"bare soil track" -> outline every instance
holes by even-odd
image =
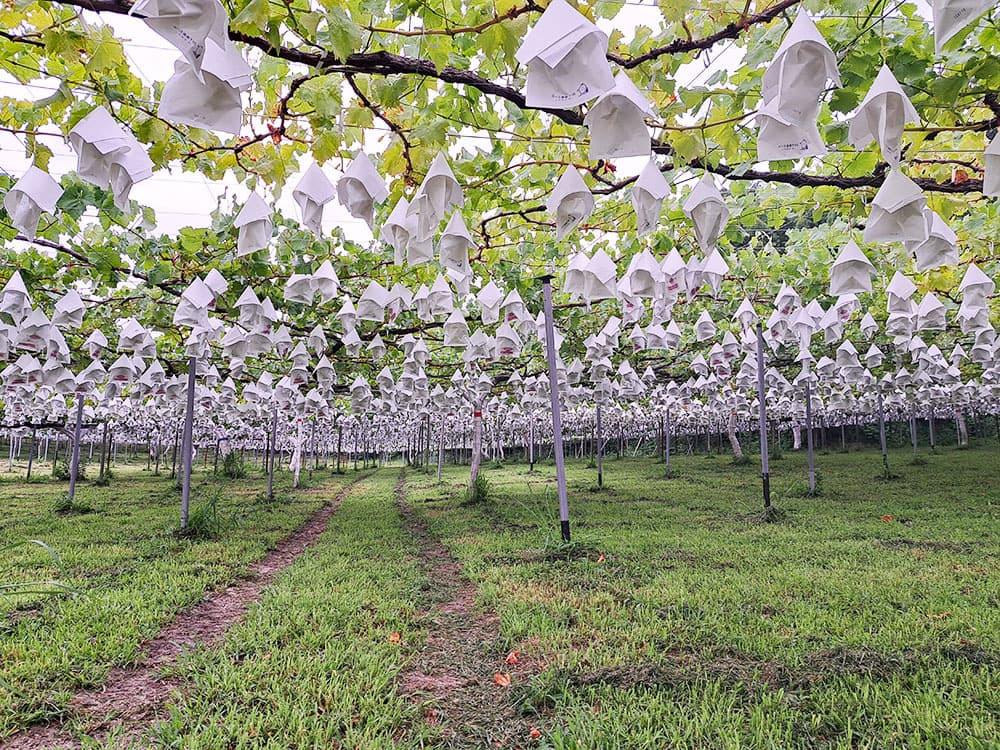
[[[510,665],[505,663],[506,653],[500,649],[499,617],[494,613],[479,611],[474,603],[476,588],[463,574],[461,565],[428,529],[422,518],[405,502],[405,474],[401,473],[397,488],[397,503],[405,524],[417,543],[417,555],[428,578],[426,597],[429,606],[423,616],[428,630],[427,643],[401,677],[400,692],[423,707],[425,721],[440,726],[445,747],[460,750],[498,747],[515,748],[528,746],[531,722],[519,712],[512,698],[512,687],[499,685],[493,679],[497,672],[510,677],[513,685],[523,683],[535,669],[528,657]]]

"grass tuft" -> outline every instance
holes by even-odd
[[[60,481],[68,481],[71,475],[70,464],[69,460],[62,460],[53,464],[52,471],[52,477]],[[77,468],[77,481],[86,479],[86,468],[82,459]]]
[[[489,500],[491,493],[491,486],[489,480],[481,472],[467,489],[463,500],[463,504],[468,505],[479,505],[484,504]]]
[[[220,495],[217,491],[210,499],[193,505],[189,514],[187,525],[176,530],[176,537],[185,539],[201,541],[217,540],[221,538],[230,530],[237,526],[237,517],[233,514],[225,514],[220,511]]]
[[[223,460],[223,475],[230,479],[241,479],[245,477],[247,473],[245,462],[241,451],[232,450],[226,454]]]
[[[600,554],[599,550],[592,545],[577,539],[566,541],[561,538],[555,538],[547,537],[542,550],[541,559],[549,562],[568,561],[597,558]]]
[[[68,493],[61,493],[52,504],[52,511],[59,515],[83,515],[96,512],[93,507],[83,502],[76,500],[70,500]]]
[[[104,473],[93,480],[93,485],[97,487],[109,487],[115,478],[115,474],[111,468],[107,468]]]

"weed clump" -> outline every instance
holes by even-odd
[[[809,497],[816,497],[822,494],[822,482],[823,476],[821,472],[815,471],[815,489],[811,491],[808,481],[802,482],[795,485],[790,492],[792,496],[808,498]]]
[[[772,505],[764,508],[760,511],[736,516],[739,521],[749,524],[768,524],[781,523],[787,520],[786,512]]]
[[[98,476],[93,482],[93,486],[104,487],[109,486],[115,478],[114,472],[108,467],[104,472],[104,473]]]
[[[53,512],[59,515],[70,515],[75,514],[82,515],[94,512],[93,507],[75,500],[70,499],[68,494],[61,494],[53,503],[52,508]]]
[[[463,503],[467,505],[482,504],[486,502],[489,498],[491,489],[489,481],[483,474],[479,474],[466,490]]]
[[[70,463],[66,459],[53,464],[52,471],[52,476],[56,479],[62,481],[69,481],[71,474]],[[86,478],[86,470],[82,460],[77,467],[77,481],[82,480]]]
[[[242,453],[235,451],[231,451],[225,455],[223,462],[223,475],[228,478],[233,479],[240,479],[246,477],[246,467]]]
[[[194,506],[189,515],[187,525],[176,532],[178,537],[188,539],[202,541],[219,539],[224,533],[235,525],[235,518],[227,517],[220,513],[219,504],[219,495],[215,494],[208,500]]]

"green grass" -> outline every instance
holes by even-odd
[[[580,553],[557,560],[544,553],[558,537],[558,511],[551,467],[532,477],[523,466],[490,472],[491,501],[484,509],[460,504],[465,470],[449,468],[446,487],[411,488],[411,498],[479,586],[482,605],[499,611],[505,648],[519,650],[544,664],[542,673],[520,689],[546,729],[546,742],[555,748],[770,747],[795,748],[993,748],[1000,733],[1000,577],[1000,480],[994,447],[930,456],[926,465],[905,465],[901,454],[890,459],[901,477],[889,483],[875,479],[882,467],[877,452],[819,456],[824,479],[819,497],[803,497],[805,456],[790,451],[772,474],[773,501],[783,513],[778,523],[760,523],[760,468],[682,456],[672,460],[677,479],[665,480],[652,460],[607,461],[604,490],[594,488],[595,472],[573,463],[569,470],[571,519]]]
[[[54,501],[65,493],[65,484],[53,481],[25,483],[4,482],[0,487],[4,512],[0,525],[0,537],[4,545],[28,539],[41,539],[58,553],[61,565],[30,544],[6,551],[0,563],[4,583],[56,579],[80,595],[0,597],[0,733],[0,738],[30,723],[64,717],[67,703],[77,689],[98,686],[112,667],[135,662],[142,641],[155,635],[176,613],[199,602],[207,590],[231,582],[278,541],[297,527],[349,478],[328,478],[320,488],[293,493],[284,503],[264,505],[255,502],[261,480],[224,481],[196,473],[193,497],[195,504],[218,492],[220,513],[239,521],[213,541],[180,540],[174,533],[179,523],[179,492],[168,476],[154,477],[135,471],[121,473],[109,487],[96,487],[86,481],[77,486],[77,501],[91,507],[91,513],[54,513]]]
[[[297,560],[275,582],[241,625],[231,630],[221,648],[200,651],[185,658],[175,672],[183,680],[185,697],[172,708],[170,720],[157,727],[151,742],[156,746],[193,748],[388,747],[413,720],[414,707],[396,693],[396,683],[406,655],[422,642],[414,597],[421,579],[412,556],[412,537],[402,528],[393,501],[397,472],[388,469],[352,488],[315,548]],[[412,738],[412,748],[434,733],[427,729]],[[402,636],[393,644],[393,632]]]
[[[987,445],[963,451],[943,449],[916,465],[905,448],[889,456],[895,479],[884,482],[878,452],[818,454],[819,495],[806,496],[805,455],[790,451],[771,468],[776,519],[762,522],[759,466],[675,455],[669,481],[655,459],[606,459],[604,488],[582,460],[569,463],[572,544],[561,543],[552,464],[489,467],[490,496],[481,504],[464,504],[469,467],[446,467],[443,485],[417,472],[407,473],[407,499],[459,560],[479,590],[477,602],[500,615],[500,642],[483,645],[491,654],[517,650],[536,667],[510,689],[543,737],[524,746],[561,749],[646,748],[958,748],[993,749],[1000,734],[1000,448]],[[428,582],[394,503],[395,469],[384,469],[353,488],[317,544],[282,573],[219,646],[190,653],[171,672],[184,685],[165,722],[152,729],[144,744],[184,748],[450,747],[397,690],[397,683],[434,622],[423,615]],[[57,515],[50,509],[63,484],[3,482],[3,541],[42,538],[61,554],[62,570],[41,550],[25,544],[8,554],[21,581],[58,577],[88,596],[28,597],[7,614],[0,645],[0,735],[36,719],[60,717],[73,690],[98,684],[112,665],[134,662],[141,641],[212,587],[231,579],[353,477],[318,474],[313,488],[291,493],[283,483],[276,503],[262,504],[260,475],[232,483],[200,476],[202,501],[222,486],[220,512],[245,517],[239,526],[208,542],[175,537],[178,494],[168,479],[121,471],[110,488],[81,484],[80,497],[94,513]]]

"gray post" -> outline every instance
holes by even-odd
[[[187,383],[186,404],[186,410],[183,434],[182,455],[183,467],[181,514],[181,528],[185,528],[188,522],[190,498],[193,452],[193,421],[195,386],[197,363],[197,357],[191,357],[189,361],[189,367]]]
[[[756,345],[757,365],[757,386],[759,407],[758,411],[759,423],[760,447],[763,497],[765,509],[771,508],[771,503],[769,481],[769,467],[766,406],[763,351],[762,323],[758,322],[757,327]]]
[[[275,399],[272,415],[272,421],[270,437],[270,446],[268,460],[268,475],[267,496],[268,500],[273,500],[274,496],[274,477],[276,450],[277,418],[278,410],[277,402]]]
[[[73,448],[71,458],[68,497],[71,505],[74,499],[80,458],[80,447],[82,420],[85,398],[84,394],[76,393],[77,408],[74,432]]]
[[[563,540],[567,542],[571,540],[561,421],[561,410],[556,363],[556,354],[551,283],[551,276],[542,276],[544,313],[546,340],[546,353],[550,394],[551,413],[553,432],[553,450],[556,466],[557,484],[560,514],[561,535]]]
[[[30,480],[31,476],[33,461],[35,457],[36,447],[36,428],[32,427],[31,429],[27,468],[26,473],[26,480]]]
[[[910,421],[910,436],[914,459],[917,459],[918,455],[917,430],[917,424],[915,412],[911,410]]]
[[[665,473],[666,479],[670,477],[671,443],[671,430],[670,409],[668,405],[665,411],[664,422],[664,444],[665,466]]]
[[[423,471],[429,471],[430,432],[431,430],[430,414],[428,413],[425,418],[423,449]]]
[[[315,449],[316,445],[316,440],[315,436],[316,430],[316,417],[314,416],[311,426],[310,447],[310,459],[309,478],[312,479],[313,473],[316,466],[316,453]]]
[[[106,418],[102,427],[102,435],[101,439],[102,445],[99,457],[99,477],[103,479],[105,472],[105,461],[107,454],[107,446],[109,442],[108,437],[108,421]],[[91,459],[92,457],[93,442],[91,442]],[[110,460],[108,464],[110,467]]]
[[[440,418],[438,449],[437,464],[437,482],[441,484],[442,478],[444,443],[445,416],[443,413]]]
[[[885,420],[883,400],[880,390],[877,394],[877,403],[879,423],[880,443],[881,448],[884,473],[885,478],[889,478],[889,471],[887,451]]]
[[[932,452],[935,452],[935,427],[933,410],[932,408],[928,416],[929,440],[929,446]]]
[[[596,460],[598,476],[598,487],[603,487],[603,438],[602,411],[600,401],[596,406],[596,432],[597,430]]]
[[[529,415],[529,473],[534,473],[535,453],[535,423],[533,415]]]
[[[816,479],[814,457],[813,422],[812,418],[811,395],[811,386],[809,380],[806,379],[805,391],[806,409],[807,446],[808,460],[809,489],[810,495],[814,495],[816,491]]]

